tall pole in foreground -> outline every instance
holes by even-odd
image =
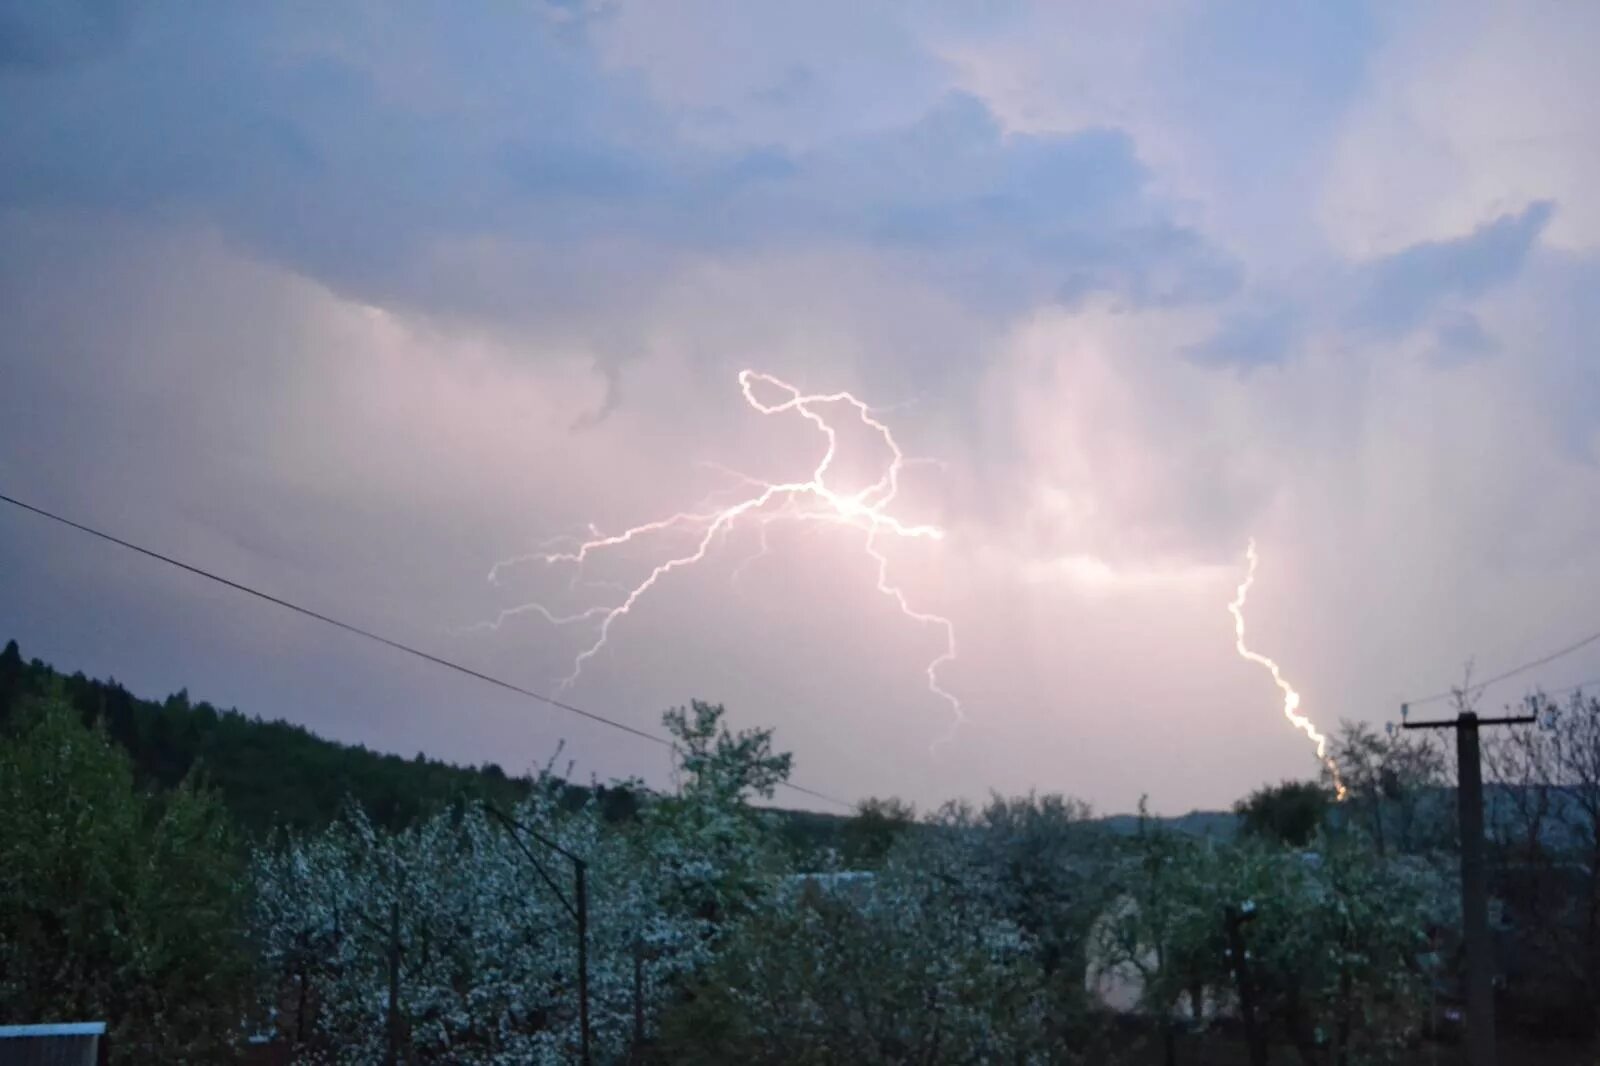
[[[589,999],[587,862],[558,843],[516,820],[487,801],[483,801],[484,810],[505,825],[510,832],[510,838],[529,861],[546,885],[576,923],[580,1042],[580,1061],[583,1066],[591,1066],[592,1060]],[[574,870],[574,896],[569,899],[522,840],[523,834],[572,863]]]
[[[1243,936],[1243,926],[1255,918],[1255,904],[1247,900],[1241,907],[1224,906],[1224,917],[1231,961],[1249,1053],[1251,1066],[1267,1066],[1267,1047],[1257,1026],[1254,999],[1254,986],[1249,967],[1249,954]]]
[[[578,976],[580,995],[580,1025],[581,1059],[583,1066],[592,1066],[589,989],[588,934],[588,897],[586,875],[587,862],[574,857],[575,898],[575,918],[577,926],[578,950]]]
[[[1532,723],[1538,719],[1532,715],[1481,719],[1473,712],[1463,711],[1454,719],[1402,724],[1405,729],[1455,729],[1458,755],[1458,799],[1461,857],[1463,932],[1467,966],[1466,995],[1466,1049],[1468,1066],[1496,1066],[1496,1047],[1493,990],[1494,952],[1488,922],[1488,897],[1479,730],[1481,726]],[[1402,704],[1402,718],[1409,708]]]

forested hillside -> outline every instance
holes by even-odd
[[[328,825],[348,798],[356,799],[376,825],[397,829],[453,800],[465,797],[490,799],[508,806],[526,797],[533,783],[527,775],[509,775],[493,763],[477,768],[462,768],[417,754],[413,760],[324,739],[300,726],[191,701],[184,690],[160,702],[137,697],[115,681],[64,675],[39,660],[25,661],[15,640],[0,653],[0,733],[8,729],[12,713],[24,696],[42,696],[56,686],[87,723],[102,722],[109,736],[130,753],[137,781],[149,787],[172,788],[193,772],[218,791],[238,826],[256,836],[278,825],[304,830]],[[609,814],[624,817],[633,804],[626,790],[604,789]]]
[[[149,787],[172,788],[193,771],[219,791],[237,826],[255,837],[279,826],[301,829],[321,828],[335,818],[348,798],[357,801],[377,826],[397,830],[453,800],[484,798],[508,806],[526,797],[534,782],[527,773],[509,773],[494,763],[465,768],[418,754],[411,759],[325,739],[298,725],[191,700],[183,690],[159,702],[134,695],[113,679],[89,679],[80,672],[67,675],[39,660],[26,661],[14,639],[0,653],[0,735],[8,729],[14,708],[23,696],[43,696],[55,685],[88,724],[103,722],[109,736],[131,754],[137,780]],[[785,810],[779,823],[792,851],[805,854],[829,847],[850,851],[842,815],[815,811]],[[1170,828],[1202,835],[1231,836],[1235,816],[1221,812],[1196,812],[1169,820]],[[599,785],[598,796],[608,820],[628,820],[638,808],[638,798],[626,787]],[[1114,832],[1133,833],[1141,820],[1133,815],[1113,815],[1103,820]],[[568,803],[581,804],[590,788],[570,783],[564,790]]]

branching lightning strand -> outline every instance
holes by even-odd
[[[1237,652],[1241,657],[1265,667],[1284,696],[1283,712],[1286,718],[1315,744],[1317,756],[1329,770],[1338,801],[1345,799],[1346,791],[1337,761],[1327,753],[1327,736],[1317,729],[1311,719],[1299,711],[1301,700],[1299,693],[1284,679],[1277,663],[1271,659],[1249,649],[1245,643],[1245,624],[1242,610],[1255,577],[1258,561],[1255,542],[1252,537],[1247,544],[1247,574],[1227,608],[1234,618]]]
[[[900,475],[909,462],[887,424],[875,417],[873,409],[847,391],[811,395],[774,376],[746,369],[737,376],[745,402],[762,415],[798,414],[814,425],[827,444],[808,479],[788,482],[771,482],[719,467],[751,493],[723,506],[681,512],[607,536],[592,528],[590,537],[565,550],[553,550],[556,540],[533,552],[496,563],[489,576],[494,583],[508,567],[529,563],[582,567],[598,554],[672,531],[699,531],[691,550],[655,565],[618,603],[562,616],[537,603],[504,609],[487,627],[494,628],[517,614],[537,613],[556,626],[598,620],[596,638],[579,652],[561,686],[567,690],[579,679],[586,665],[608,644],[613,627],[668,575],[702,562],[717,541],[740,524],[754,524],[761,535],[759,557],[767,552],[766,528],[774,522],[819,522],[853,528],[865,532],[864,550],[875,566],[876,590],[893,601],[906,618],[942,631],[944,648],[924,670],[929,691],[950,708],[954,718],[947,739],[966,718],[961,701],[941,683],[940,671],[957,657],[955,625],[947,617],[913,607],[904,589],[890,579],[890,564],[880,538],[941,540],[946,534],[936,525],[906,523],[888,511],[900,491]],[[855,492],[843,492],[829,485],[828,476],[838,454],[838,432],[823,411],[841,405],[851,408],[861,423],[881,440],[889,453],[889,461],[878,480]],[[756,394],[758,386],[783,397],[777,402],[766,402]]]

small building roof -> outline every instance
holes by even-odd
[[[56,1023],[0,1026],[0,1039],[17,1038],[35,1038],[89,1036],[104,1036],[106,1031],[106,1022],[77,1022],[75,1023]]]

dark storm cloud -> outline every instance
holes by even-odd
[[[214,225],[256,251],[364,300],[494,317],[545,315],[588,304],[578,289],[603,289],[613,306],[652,286],[640,260],[736,248],[790,248],[844,241],[916,252],[934,280],[978,305],[1005,308],[1108,291],[1140,304],[1214,299],[1233,288],[1237,268],[1196,234],[1174,223],[1145,191],[1145,175],[1126,136],[1110,130],[1057,136],[1005,136],[983,102],[954,93],[909,125],[802,150],[708,145],[688,138],[634,78],[601,69],[582,29],[509,8],[472,20],[440,8],[408,8],[406,19],[388,20],[369,8],[330,7],[307,19],[273,8],[150,8],[114,38],[37,17],[12,36],[43,54],[82,57],[14,72],[0,102],[0,202],[16,207],[86,208]],[[499,248],[496,270],[521,263],[523,285],[505,276],[486,288],[472,267],[474,241]],[[613,253],[579,252],[581,246],[610,237],[620,245]],[[99,41],[91,55],[74,42]]]
[[[1442,365],[1456,365],[1498,352],[1498,344],[1486,331],[1479,318],[1466,310],[1442,316],[1434,334],[1438,348],[1436,357]]]
[[[1367,266],[1359,283],[1360,298],[1355,311],[1355,323],[1392,336],[1417,326],[1441,301],[1452,298],[1475,298],[1515,278],[1551,217],[1555,205],[1538,201],[1516,214],[1507,214],[1483,225],[1469,235],[1453,240],[1424,242],[1405,249]]]
[[[27,0],[0,0],[0,68],[43,68],[82,62],[108,52],[118,44],[125,31],[132,4],[113,0],[62,0],[58,3],[32,3]]]
[[[1296,311],[1285,302],[1262,302],[1251,305],[1226,317],[1214,336],[1188,350],[1187,355],[1197,363],[1234,366],[1243,368],[1279,364],[1291,356],[1300,324]]]
[[[1497,344],[1480,320],[1460,305],[1511,284],[1522,273],[1555,209],[1552,203],[1541,201],[1483,224],[1468,235],[1456,239],[1422,242],[1353,268],[1326,271],[1297,293],[1253,294],[1225,316],[1212,337],[1186,351],[1188,357],[1202,364],[1243,368],[1281,364],[1294,356],[1311,328],[1326,327],[1329,307],[1343,298],[1348,307],[1340,324],[1354,336],[1393,339],[1425,327],[1431,332],[1439,361],[1450,365],[1496,352]]]

